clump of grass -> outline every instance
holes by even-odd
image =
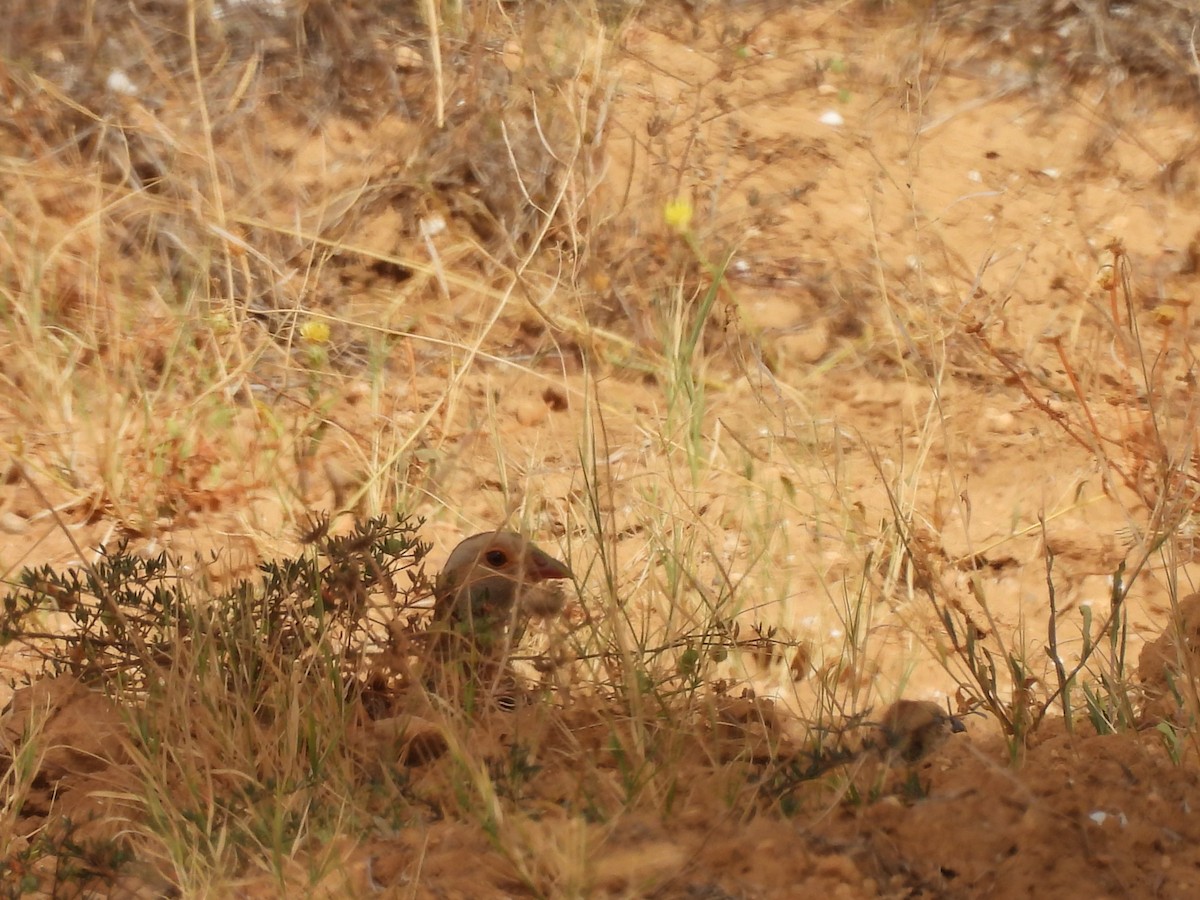
[[[95,487],[82,501],[112,513],[127,530],[147,536],[236,497],[267,490],[286,503],[286,519],[298,522],[310,497],[328,487],[350,506],[368,500],[367,514],[411,500],[438,477],[422,435],[399,434],[393,447],[333,422],[350,403],[369,395],[385,428],[394,394],[406,388],[388,360],[398,352],[415,380],[422,365],[458,346],[468,371],[499,320],[519,320],[569,346],[575,329],[550,297],[565,254],[582,253],[605,130],[606,83],[596,75],[605,50],[591,19],[556,3],[525,4],[506,13],[487,3],[467,15],[455,4],[435,4],[394,15],[369,4],[183,4],[141,8],[135,23],[119,5],[102,1],[50,28],[43,7],[21,1],[12,10],[3,45],[15,114],[0,142],[10,151],[0,172],[9,250],[0,269],[0,320],[12,333],[14,351],[3,375],[44,485],[69,494],[78,483]],[[404,298],[452,300],[444,317],[414,322]],[[486,296],[489,309],[466,338],[453,305]],[[246,466],[231,467],[221,451],[248,439],[259,441]],[[318,343],[301,330],[317,322],[330,329]],[[350,473],[323,479],[330,456]],[[394,139],[365,141],[372,129],[385,129]],[[253,127],[265,110],[278,127]],[[416,484],[391,482],[396,471],[409,473]]]
[[[956,568],[971,572],[987,564],[986,556],[949,561],[935,536],[896,505],[895,520],[914,588],[928,599],[941,630],[934,642],[947,668],[956,673],[963,709],[978,707],[990,712],[1012,738],[1015,753],[1053,710],[1059,711],[1069,730],[1085,718],[1097,733],[1130,731],[1144,724],[1142,688],[1131,674],[1128,596],[1156,559],[1166,574],[1173,608],[1178,609],[1179,546],[1190,543],[1191,523],[1198,508],[1191,430],[1195,405],[1177,391],[1176,379],[1194,364],[1177,311],[1165,306],[1152,314],[1161,333],[1154,345],[1147,339],[1148,324],[1135,308],[1127,258],[1119,243],[1113,243],[1098,283],[1103,300],[1091,303],[1085,325],[1070,332],[1050,331],[1042,341],[1053,363],[1026,358],[994,342],[985,317],[967,329],[992,365],[1011,381],[1053,428],[1095,456],[1107,495],[1121,504],[1129,523],[1125,556],[1111,573],[1108,606],[1101,610],[1082,604],[1070,637],[1064,637],[1064,612],[1060,607],[1050,517],[1043,511],[1038,524],[1046,575],[1047,634],[1008,636],[994,619],[979,578],[969,577],[966,592],[953,586]],[[1118,369],[1103,368],[1087,340],[1108,346]],[[1109,416],[1095,401],[1106,392],[1118,395],[1118,416]],[[1194,680],[1182,677],[1174,689],[1194,694]],[[1060,376],[1056,381],[1045,374],[1055,368]]]
[[[152,691],[181,648],[215,641],[206,653],[220,652],[209,663],[234,674],[242,670],[228,654],[254,646],[253,654],[264,659],[298,657],[336,633],[349,657],[362,656],[369,600],[380,592],[398,612],[405,609],[395,585],[397,575],[418,565],[428,548],[415,538],[414,525],[379,518],[359,523],[350,535],[328,535],[328,521],[317,520],[306,540],[314,546],[310,554],[290,561],[262,563],[260,582],[240,582],[229,592],[198,603],[191,585],[164,551],[150,557],[130,551],[127,541],[101,551],[96,562],[60,572],[49,566],[24,570],[5,596],[0,642],[18,642],[47,661],[48,672],[137,692]],[[256,694],[252,684],[241,684],[248,694]]]
[[[718,622],[724,603],[708,609],[713,619],[686,620],[666,630],[679,637],[669,645],[640,644],[635,617],[589,624],[590,667],[608,677],[561,693],[548,684],[509,688],[514,703],[458,702],[454,691],[432,695],[420,669],[424,615],[418,602],[429,586],[421,567],[425,551],[409,521],[375,519],[340,537],[315,522],[305,556],[262,565],[260,577],[208,597],[162,556],[147,558],[116,548],[85,569],[25,571],[4,598],[3,638],[32,650],[44,662],[49,697],[87,697],[83,684],[113,699],[115,713],[96,714],[112,738],[95,775],[115,804],[100,818],[119,830],[92,832],[87,873],[70,875],[71,882],[91,883],[103,845],[108,877],[134,876],[191,890],[208,889],[261,867],[280,885],[293,883],[297,859],[307,859],[313,885],[341,871],[330,850],[340,836],[362,837],[447,815],[478,823],[529,886],[543,892],[578,874],[564,858],[563,869],[531,867],[525,831],[507,826],[536,797],[561,803],[574,815],[608,820],[638,810],[668,813],[700,789],[719,790],[729,813],[782,803],[795,813],[803,805],[803,788],[868,752],[836,735],[795,747],[772,703],[716,685],[714,662],[744,641]],[[32,719],[8,764],[6,828],[19,831],[29,783],[53,776],[63,797],[77,796],[70,771],[50,776],[30,754],[42,744]],[[64,818],[21,852],[31,860],[81,853]],[[88,735],[60,733],[59,740],[88,749]],[[565,756],[573,760],[567,793],[559,771]]]
[[[1035,80],[1051,72],[1072,82],[1101,77],[1115,87],[1125,80],[1153,90],[1155,95],[1183,105],[1193,101],[1197,90],[1194,33],[1200,22],[1200,14],[1188,0],[1151,0],[1136,5],[1063,3],[1052,0],[1008,0],[994,4],[985,0],[935,0],[931,2],[896,4],[905,11],[911,11],[944,28],[980,36],[979,47],[1004,47],[1006,54],[1015,49]],[[879,7],[877,0],[869,0],[868,7]]]
[[[347,799],[360,784],[355,753],[347,738],[369,683],[397,675],[380,668],[378,643],[387,639],[371,606],[385,601],[401,630],[411,612],[405,599],[424,586],[419,565],[428,548],[417,540],[412,522],[374,519],[343,535],[329,535],[321,522],[309,536],[311,552],[294,559],[262,564],[259,580],[241,582],[226,593],[207,597],[162,554],[146,558],[118,545],[86,568],[26,570],[4,597],[3,643],[18,644],[43,661],[44,677],[87,685],[113,699],[125,717],[125,738],[116,738],[128,771],[112,780],[139,785],[125,808],[140,838],[122,838],[142,858],[161,855],[162,874],[185,879],[229,865],[244,867],[248,853],[289,859],[311,834],[328,837],[346,827]],[[91,745],[87,734],[61,737]],[[37,733],[26,735],[27,747],[37,746]],[[388,815],[404,817],[402,805],[392,807]],[[14,777],[20,772],[15,756],[9,762]]]

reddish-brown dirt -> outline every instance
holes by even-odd
[[[1200,214],[1196,111],[1156,102],[1153,85],[1039,78],[1019,52],[901,11],[715,3],[703,14],[661,10],[606,36],[615,43],[603,182],[594,199],[597,242],[574,277],[585,290],[526,301],[435,287],[404,294],[371,254],[429,259],[414,222],[431,211],[383,204],[360,215],[352,237],[362,264],[312,282],[338,316],[333,340],[356,341],[355,322],[395,327],[382,388],[350,375],[322,412],[332,427],[315,462],[298,454],[254,462],[263,434],[257,411],[235,408],[219,443],[198,442],[172,486],[186,506],[144,516],[143,546],[222,551],[218,582],[290,548],[297,507],[328,508],[353,474],[410,444],[434,452],[403,456],[423,486],[416,505],[439,563],[461,537],[518,515],[543,544],[556,539],[582,581],[581,605],[603,587],[579,519],[581,435],[604,413],[605,509],[620,544],[621,583],[632,592],[664,578],[650,530],[672,517],[705,547],[707,574],[727,573],[745,611],[808,649],[805,671],[836,665],[846,651],[846,584],[867,584],[866,661],[852,673],[877,709],[902,696],[955,707],[964,673],[922,588],[989,625],[1027,664],[1032,692],[1054,686],[1045,646],[1052,618],[1067,668],[1081,658],[1084,611],[1106,615],[1118,566],[1137,557],[1160,512],[1138,478],[1150,444],[1146,405],[1130,401],[1131,364],[1112,338],[1104,269],[1118,240],[1132,271],[1133,307],[1161,383],[1161,438],[1169,454],[1188,459],[1193,426],[1189,302],[1195,293]],[[1148,555],[1127,598],[1129,666],[1153,692],[1139,727],[1104,736],[1048,718],[1021,747],[983,710],[960,710],[965,727],[911,765],[860,764],[823,802],[794,815],[731,816],[709,781],[658,817],[640,812],[597,824],[564,813],[551,786],[537,809],[513,814],[504,827],[527,830],[561,861],[512,860],[476,824],[450,821],[329,849],[340,873],[323,884],[328,896],[513,896],[550,883],[566,895],[686,897],[1200,897],[1200,768],[1190,736],[1165,742],[1156,722],[1186,720],[1169,695],[1164,665],[1178,667],[1171,598],[1191,594],[1194,566],[1184,549]],[[706,482],[682,486],[661,374],[642,371],[638,348],[660,348],[666,298],[636,295],[660,287],[681,249],[662,221],[665,203],[688,197],[700,246],[731,248],[728,281],[709,328],[700,455],[717,463]],[[292,228],[297,195],[347,196],[402,166],[412,136],[400,115],[367,126],[331,111],[314,130],[267,108],[249,141],[285,164],[262,175],[279,195],[274,227]],[[58,709],[29,816],[44,814],[120,816],[123,760],[110,739],[123,720],[106,706],[73,707],[77,684],[46,684]],[[44,479],[41,496],[14,474],[0,484],[5,529],[0,570],[68,561],[115,535],[120,512],[86,487]],[[787,714],[812,702],[817,680],[736,657],[726,667]],[[896,503],[909,513],[911,550],[925,569],[885,553],[860,571]],[[51,466],[60,435],[14,433],[21,423],[0,410],[4,441]],[[83,423],[71,447],[101,471],[110,422]],[[162,485],[152,459],[129,457],[122,476],[131,484]],[[17,741],[28,715],[28,694],[5,716],[5,741]],[[297,491],[283,498],[264,469],[289,466]],[[272,896],[278,882],[247,875],[239,896]],[[164,885],[143,873],[130,888],[150,897]],[[154,348],[170,342],[147,317],[142,337]],[[256,362],[265,381],[288,367],[268,357]],[[1101,463],[1086,436],[1112,436]],[[451,248],[464,219],[446,210]],[[575,856],[587,859],[574,881],[561,874]],[[1048,603],[1047,558],[1052,555],[1055,610]]]

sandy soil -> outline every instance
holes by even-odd
[[[599,825],[569,816],[551,786],[536,809],[509,820],[549,846],[587,846],[588,871],[576,891],[621,897],[1200,897],[1200,781],[1191,738],[1171,744],[1153,726],[1181,714],[1161,698],[1174,641],[1145,659],[1141,679],[1160,692],[1140,728],[1101,736],[1048,720],[1017,750],[986,709],[973,708],[926,590],[1000,636],[1026,663],[1030,691],[1054,683],[1044,644],[1052,620],[1069,669],[1083,653],[1084,613],[1105,616],[1120,564],[1145,560],[1127,600],[1130,663],[1168,628],[1173,598],[1193,591],[1189,546],[1146,554],[1142,538],[1192,494],[1187,484],[1156,488],[1142,385],[1107,319],[1112,300],[1103,277],[1119,240],[1133,275],[1132,307],[1156,365],[1159,436],[1171,455],[1188,460],[1193,426],[1189,302],[1195,292],[1200,201],[1195,112],[1159,102],[1146,83],[1068,82],[1033,70],[1020,50],[919,23],[896,9],[871,16],[843,5],[771,9],[754,4],[648,15],[611,33],[616,61],[602,99],[609,139],[592,154],[604,178],[586,207],[593,230],[573,262],[572,292],[542,292],[548,282],[535,271],[519,294],[482,296],[455,283],[443,297],[433,270],[399,271],[380,258],[431,259],[420,221],[445,216],[447,230],[431,238],[451,274],[473,263],[476,243],[463,208],[431,209],[361,187],[383,184],[411,153],[413,137],[403,115],[361,118],[322,110],[318,127],[264,103],[255,130],[223,137],[259,158],[272,228],[331,222],[337,203],[356,198],[350,253],[305,275],[306,308],[332,314],[338,388],[322,406],[328,428],[315,454],[291,453],[263,433],[261,416],[231,403],[224,433],[241,439],[190,448],[189,467],[167,484],[152,457],[122,456],[123,493],[97,491],[85,474],[103,472],[105,454],[122,453],[103,404],[81,411],[65,442],[59,417],[42,434],[0,409],[0,432],[48,470],[68,446],[85,475],[73,482],[38,477],[42,497],[11,469],[0,485],[1,569],[68,562],[122,532],[137,544],[186,554],[220,548],[219,584],[292,547],[302,510],[332,507],[362,483],[360,472],[401,462],[436,565],[463,535],[516,520],[581,574],[579,604],[602,591],[581,515],[580,446],[600,414],[605,425],[604,509],[617,541],[622,585],[665,595],[664,548],[693,541],[712,590],[731,589],[744,622],[773,627],[805,651],[802,677],[843,661],[849,639],[867,648],[852,673],[864,708],[881,708],[902,695],[958,712],[966,728],[890,775],[865,765],[818,814],[733,816],[717,797],[685,796],[670,816],[633,813]],[[345,867],[329,895],[496,896],[529,894],[530,877],[496,851],[484,830],[464,821],[332,848]],[[720,294],[696,366],[705,389],[696,450],[706,476],[692,482],[679,464],[688,437],[651,351],[661,352],[671,299],[662,292],[677,274],[700,283],[693,256],[663,223],[663,205],[687,197],[700,247],[730,249],[729,291]],[[95,706],[72,710],[77,685],[53,688],[56,744],[74,749],[43,761],[42,783],[66,812],[110,814],[108,792],[124,762],[105,738],[121,717]],[[765,665],[733,653],[722,674],[776,700],[782,715],[807,708],[820,679],[796,677],[787,660]],[[282,389],[283,408],[305,393],[286,352],[255,357],[249,379]],[[545,46],[539,60],[504,47],[506,72],[554,70],[578,48]],[[368,376],[365,322],[392,329],[379,379]],[[172,346],[149,300],[136,339],[151,350]],[[870,616],[852,636],[846,610],[865,593]],[[910,555],[901,554],[893,526],[895,508],[906,511]],[[164,886],[139,873],[130,889],[149,897]],[[272,896],[273,887],[248,877],[242,896]],[[13,740],[25,722],[18,703],[4,720]],[[166,97],[156,114],[168,120],[187,106]],[[296,490],[283,497],[273,473],[285,469]],[[1100,461],[1087,435],[1110,435]],[[1055,610],[1048,601],[1047,558],[1052,554]],[[44,813],[50,800],[29,801],[29,817]],[[72,540],[44,509],[59,508]]]

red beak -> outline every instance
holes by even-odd
[[[573,579],[573,573],[565,564],[555,559],[536,547],[530,547],[527,573],[536,581],[559,579]]]

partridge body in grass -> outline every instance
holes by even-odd
[[[951,715],[939,705],[931,701],[917,701],[902,699],[892,704],[884,713],[878,727],[876,748],[886,755],[895,756],[909,764],[916,763],[934,750],[952,734],[965,732],[966,728],[960,719]]]
[[[434,620],[447,626],[470,646],[480,650],[495,646],[511,626],[530,616],[549,618],[561,612],[564,602],[561,590],[545,582],[573,578],[570,569],[519,534],[507,530],[477,534],[462,541],[450,555],[435,584]]]

